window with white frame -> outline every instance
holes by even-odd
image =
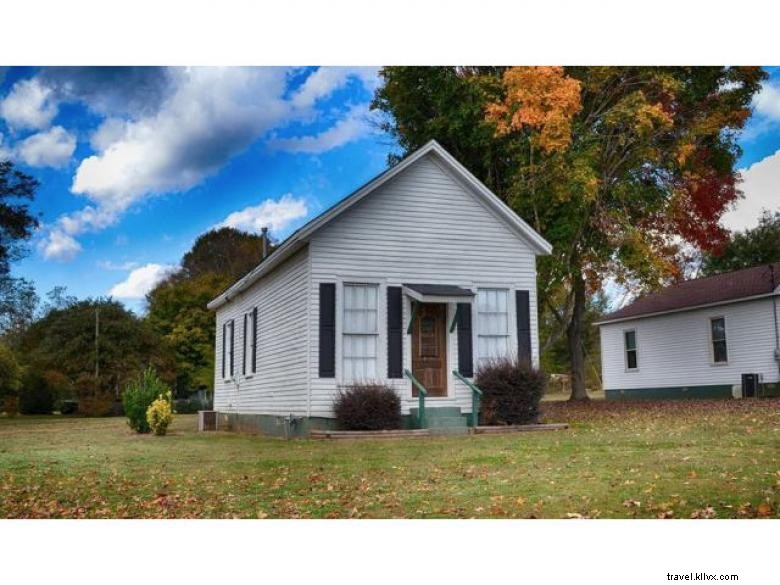
[[[494,359],[508,356],[509,346],[508,291],[503,289],[478,289],[477,294],[478,346],[478,363],[481,365]]]
[[[378,286],[370,284],[345,284],[343,299],[343,341],[342,345],[343,367],[343,380],[350,382],[365,380],[377,379],[378,300]]]
[[[627,370],[638,370],[638,355],[636,331],[633,329],[624,331],[624,343],[626,367]]]
[[[725,317],[716,317],[710,319],[711,338],[712,348],[712,357],[714,363],[728,363],[728,354],[726,338]]]

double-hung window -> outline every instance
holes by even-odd
[[[728,354],[726,338],[725,317],[716,317],[710,319],[710,325],[713,363],[719,364],[728,362]]]
[[[258,311],[257,307],[254,307],[250,315],[251,327],[251,340],[250,344],[251,348],[251,371],[253,374],[257,372],[257,356],[258,334]]]
[[[342,346],[343,364],[343,379],[348,382],[368,381],[377,379],[378,312],[378,286],[369,284],[344,284],[343,327],[343,342]]]
[[[626,369],[632,371],[638,369],[638,354],[636,330],[633,329],[624,331],[624,339],[625,357]]]
[[[246,377],[247,371],[247,356],[248,340],[248,328],[249,314],[245,313],[243,315],[242,344],[242,375]]]
[[[492,360],[508,356],[509,330],[508,305],[508,291],[503,289],[489,289],[478,289],[477,296],[478,338],[478,362],[481,366]]]
[[[222,370],[223,378],[229,379],[233,377],[234,371],[234,321],[230,320],[223,324],[223,333]]]

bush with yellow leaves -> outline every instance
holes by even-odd
[[[146,414],[146,418],[150,428],[155,435],[161,436],[166,434],[167,430],[173,419],[173,414],[171,406],[171,392],[169,391],[161,395],[148,407]]]

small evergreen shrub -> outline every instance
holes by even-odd
[[[37,370],[30,368],[23,378],[22,387],[19,393],[19,400],[18,407],[20,412],[27,415],[40,414],[52,414],[54,407],[55,397],[54,392],[43,375]]]
[[[401,406],[400,399],[394,390],[387,386],[379,384],[356,384],[341,389],[334,403],[334,410],[338,427],[343,430],[387,430],[401,428]]]
[[[501,358],[490,362],[478,368],[474,382],[483,392],[480,413],[481,424],[492,425],[507,425],[536,423],[539,415],[539,404],[546,386],[547,377],[542,371],[521,363],[517,359]]]
[[[170,392],[169,388],[159,377],[154,369],[149,367],[128,384],[123,394],[122,399],[124,410],[129,426],[138,433],[148,433],[152,430],[147,420],[147,411],[154,401],[160,396]]]
[[[167,430],[173,419],[173,413],[171,407],[171,392],[169,391],[164,394],[161,394],[149,407],[146,413],[146,419],[149,426],[153,433],[158,436],[162,436],[166,434]]]

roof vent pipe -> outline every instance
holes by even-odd
[[[261,227],[262,249],[262,255],[261,260],[263,260],[267,257],[268,253],[268,227]]]

